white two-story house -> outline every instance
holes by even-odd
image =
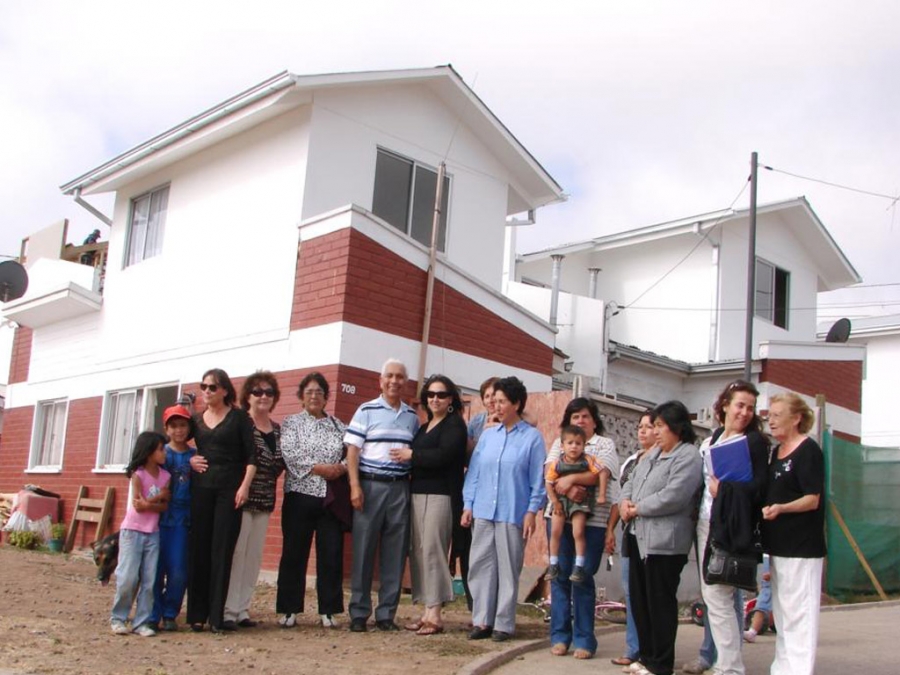
[[[3,305],[3,317],[18,324],[7,392],[0,469],[0,491],[11,491],[30,481],[61,493],[69,506],[77,486],[121,485],[121,471],[138,431],[160,427],[161,411],[184,394],[195,392],[203,371],[222,367],[239,382],[259,367],[277,373],[284,393],[276,417],[298,411],[295,387],[304,374],[319,369],[331,383],[329,410],[347,421],[359,403],[377,396],[380,365],[390,356],[408,364],[411,396],[422,373],[445,372],[470,393],[489,375],[516,373],[531,390],[550,390],[554,347],[554,328],[501,294],[506,218],[562,199],[562,188],[449,66],[428,69],[307,76],[284,72],[213,107],[67,182],[61,189],[82,202],[99,193],[116,193],[103,271],[25,251],[32,284],[24,298]],[[428,341],[424,343],[427,276],[438,172],[445,165]],[[119,490],[117,519],[126,492]]]

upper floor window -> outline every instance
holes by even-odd
[[[788,329],[788,319],[789,287],[790,273],[767,262],[757,258],[756,263],[755,310],[755,316],[768,320],[778,327]]]
[[[372,212],[401,231],[427,247],[430,247],[437,182],[437,172],[418,163],[379,148],[377,153],[374,192]],[[441,203],[441,214],[437,242],[437,249],[444,252],[446,244],[447,212],[449,202],[450,178],[445,175]]]
[[[108,393],[106,397],[101,425],[101,435],[97,463],[97,469],[112,470],[124,469],[130,460],[131,454],[136,436],[143,430],[163,430],[162,413],[168,407],[176,403],[178,395],[178,385],[163,385],[115,391]]]
[[[128,225],[126,267],[161,253],[163,242],[169,190],[169,186],[164,186],[132,200],[130,218]]]
[[[68,404],[66,400],[40,402],[37,406],[29,465],[29,469],[61,470],[62,460],[65,437]]]

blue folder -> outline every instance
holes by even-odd
[[[753,477],[753,471],[748,442],[744,435],[730,438],[710,447],[710,457],[714,475],[721,481],[730,481],[746,483],[751,481]]]

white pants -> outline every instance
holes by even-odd
[[[244,510],[242,514],[241,529],[234,553],[224,613],[224,620],[237,622],[249,618],[249,608],[261,567],[263,551],[270,513]]]
[[[742,627],[736,618],[734,594],[740,591],[731,586],[719,584],[708,585],[704,582],[702,573],[700,580],[702,597],[707,607],[707,619],[710,623],[710,629],[716,648],[717,656],[713,671],[717,675],[744,675],[745,671],[741,653],[742,645]],[[701,518],[697,525],[697,533],[701,568],[710,528],[709,522]]]
[[[773,599],[773,611],[777,629],[775,658],[770,669],[771,675],[813,675],[818,635],[823,558],[799,558],[770,556],[771,580]]]

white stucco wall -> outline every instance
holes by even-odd
[[[896,385],[900,377],[900,333],[886,335],[866,337],[858,339],[851,338],[851,343],[864,342],[867,346],[865,370],[862,395],[862,431],[861,436],[863,444],[882,447],[900,447],[900,423],[896,411]]]
[[[398,85],[391,87],[364,88],[318,92],[313,104],[312,129],[303,213],[304,220],[354,202],[370,211],[372,207],[377,149],[381,147],[419,162],[436,170],[442,158],[446,161],[448,174],[451,178],[446,251],[447,258],[498,291],[501,287],[506,213],[509,180],[507,170],[425,85]]]

